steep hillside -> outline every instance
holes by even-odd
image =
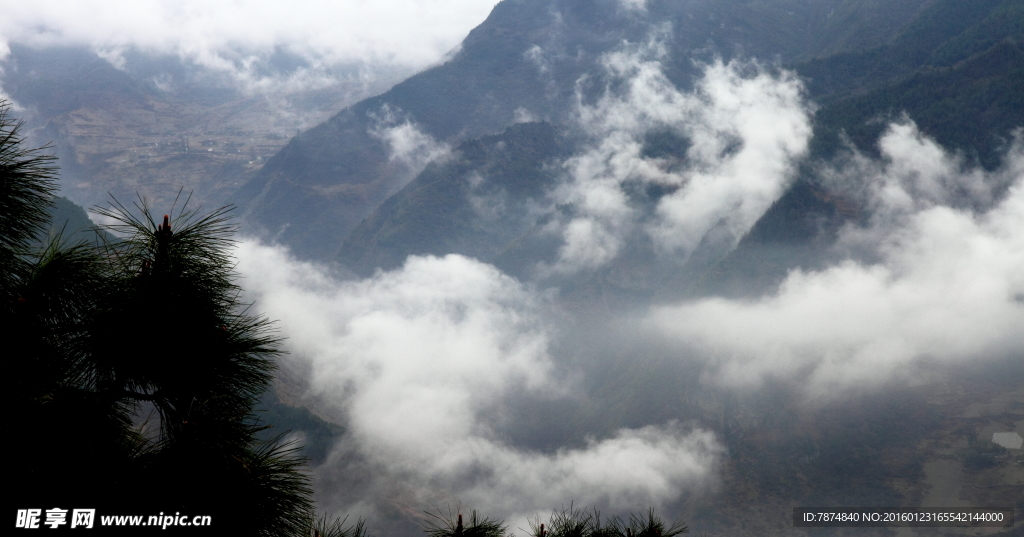
[[[1005,0],[937,0],[928,4],[910,23],[903,27],[889,40],[881,42],[865,50],[845,51],[814,59],[801,64],[796,68],[808,82],[808,89],[819,101],[828,102],[848,95],[861,93],[902,80],[922,67],[948,66],[987,49],[999,41],[1016,36],[1019,32],[1010,21],[1019,16],[1019,3]]]
[[[439,143],[453,144],[482,135],[499,133],[518,119],[540,119],[559,124],[572,112],[578,89],[588,98],[600,94],[602,71],[596,68],[601,55],[626,41],[636,43],[668,36],[667,75],[678,85],[688,87],[695,73],[693,59],[737,56],[796,62],[835,52],[867,49],[890,39],[931,1],[919,0],[891,3],[853,0],[754,2],[722,2],[703,0],[685,2],[649,1],[645,10],[633,10],[614,0],[507,0],[499,4],[485,22],[471,32],[451,61],[411,78],[383,94],[350,107],[328,121],[296,137],[237,193],[252,222],[306,257],[328,259],[336,256],[346,235],[390,195],[402,188],[416,174],[403,165],[387,135],[388,129],[409,123]]]
[[[810,162],[819,162],[847,149],[847,141],[871,155],[888,120],[897,120],[905,113],[917,123],[924,134],[986,166],[996,166],[1013,130],[1024,124],[1022,57],[1015,28],[1024,20],[1016,3],[979,0],[972,3],[931,2],[886,44],[795,64],[795,69],[807,78],[813,97],[825,104],[815,115]],[[616,263],[581,281],[563,282],[574,296],[641,296],[644,301],[655,295],[756,294],[773,288],[792,267],[817,267],[826,256],[835,232],[847,219],[858,216],[862,210],[819,184],[815,165],[805,166],[796,185],[772,206],[751,231],[724,260],[710,250],[691,259],[687,268],[660,265],[648,245],[636,244]],[[345,240],[338,260],[361,274],[370,274],[374,268],[394,268],[409,254],[460,253],[493,262],[507,272],[529,280],[537,263],[551,263],[558,251],[557,238],[541,231],[545,216],[534,230],[521,230],[522,219],[512,219],[497,227],[469,209],[473,198],[467,177],[475,173],[498,187],[516,182],[515,172],[507,169],[496,175],[494,165],[470,165],[463,156],[451,161],[430,166],[407,187],[384,202]],[[670,138],[648,140],[648,151],[669,157],[684,155],[687,145]],[[547,169],[548,182],[540,190],[554,188],[561,170]],[[503,202],[523,205],[539,199],[535,193]],[[321,237],[340,232],[337,225],[318,228]],[[976,37],[985,34],[987,47],[977,53]],[[536,169],[552,156],[544,153],[532,166]],[[348,205],[349,217],[359,215],[358,205]],[[462,146],[486,145],[485,138]],[[573,141],[564,140],[564,151],[571,151]],[[338,238],[323,238],[325,247]]]
[[[818,112],[817,119],[816,151],[823,156],[830,155],[844,143],[840,138],[840,132],[845,133],[850,141],[863,150],[871,151],[885,124],[877,119],[898,119],[904,112],[919,125],[923,132],[937,140],[945,146],[961,150],[969,157],[991,168],[998,163],[1001,151],[1013,130],[1021,127],[1024,119],[1024,41],[1006,39],[949,67],[929,67],[920,69],[899,82],[863,93],[836,100]]]
[[[482,259],[492,259],[505,244],[517,238],[534,226],[539,215],[535,212],[558,170],[552,168],[552,160],[565,156],[565,146],[549,123],[525,123],[509,127],[504,133],[463,142],[449,157],[430,164],[418,177],[401,191],[387,200],[356,227],[343,244],[339,258],[347,267],[367,276],[378,268],[389,270],[400,266],[408,255],[443,255],[456,252]]]
[[[45,236],[40,238],[40,243],[44,245],[58,236],[61,242],[71,244],[82,242],[94,243],[113,240],[114,238],[108,231],[98,228],[89,218],[85,209],[66,198],[58,196],[53,199],[53,206],[50,211],[51,222]]]

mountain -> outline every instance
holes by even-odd
[[[342,245],[340,255],[351,269],[367,275],[379,268],[387,270],[399,267],[408,255],[441,255],[456,252],[482,259],[493,259],[503,247],[536,225],[539,215],[531,213],[532,207],[541,203],[547,186],[554,182],[554,161],[567,156],[565,144],[548,122],[514,124],[500,134],[468,140],[460,144],[450,157],[429,164],[415,180],[379,206],[353,230]]]
[[[0,61],[0,80],[4,93],[16,102],[18,116],[26,121],[25,131],[34,146],[52,144],[61,168],[62,194],[83,205],[105,204],[111,195],[126,203],[141,195],[158,211],[169,211],[179,191],[192,192],[194,204],[219,205],[230,202],[234,192],[297,132],[322,121],[339,108],[386,88],[387,79],[368,84],[343,80],[329,87],[257,93],[240,86],[227,75],[171,55],[127,49],[117,61],[106,59],[84,47],[33,47],[14,42],[10,46],[10,53]]]
[[[420,505],[449,501],[450,489],[416,497],[404,480],[421,469],[397,463],[395,471],[369,450],[394,448],[393,437],[366,428],[378,408],[351,410],[362,380],[350,361],[374,355],[365,377],[403,376],[451,350],[433,337],[471,346],[475,334],[447,328],[495,324],[453,296],[419,302],[421,288],[434,293],[435,271],[406,289],[407,257],[465,255],[483,262],[489,274],[544,306],[529,328],[549,337],[558,395],[510,389],[467,409],[475,438],[519,456],[560,457],[632,430],[669,423],[704,428],[722,444],[708,491],[686,488],[664,508],[685,517],[695,531],[729,535],[816,534],[791,527],[794,506],[1022,505],[1021,451],[1000,449],[987,440],[994,431],[1024,430],[1024,372],[1014,323],[1020,310],[1018,261],[992,208],[1008,185],[993,184],[988,201],[971,198],[964,182],[945,200],[922,188],[907,203],[934,208],[927,223],[908,212],[887,237],[872,227],[882,211],[853,178],[900,165],[878,144],[893,123],[906,127],[901,143],[923,147],[919,168],[997,183],[1016,171],[1001,168],[1024,121],[1024,3],[1017,0],[504,0],[444,62],[367,99],[338,106],[331,117],[290,137],[299,123],[261,130],[260,113],[275,113],[275,103],[259,103],[234,93],[165,91],[141,60],[121,71],[88,55],[49,60],[46,52],[13,48],[20,69],[4,82],[21,102],[37,107],[69,168],[64,180],[129,189],[131,172],[146,189],[167,189],[161,173],[210,174],[200,198],[238,202],[247,229],[350,277],[336,286],[312,264],[298,272],[309,303],[280,300],[279,319],[298,311],[312,314],[291,334],[295,364],[321,352],[320,369],[285,369],[265,401],[267,422],[305,436],[324,497],[338,506],[375,506],[374,532],[413,535]],[[695,115],[711,100],[704,76],[716,68],[741,80],[799,78],[810,132],[758,206],[728,203],[676,250],[681,228],[664,227],[663,202],[684,187],[657,175],[718,175],[739,183],[761,161],[748,158],[733,176],[721,170],[748,145],[735,123],[716,131],[655,126],[617,138],[633,117],[615,123],[618,101],[643,74],[660,92],[639,93],[637,107],[662,98]],[[562,267],[573,223],[610,254],[590,265]],[[408,386],[454,394],[459,383],[430,363]],[[607,189],[576,190],[578,174],[601,180],[630,155],[626,166],[651,164],[655,171],[632,169]],[[906,276],[921,249],[943,254],[928,261],[924,284]],[[373,406],[417,401],[377,383]],[[995,288],[982,325],[967,322],[986,305],[965,298]],[[983,258],[1012,274],[984,272],[973,250],[1006,254]],[[768,132],[789,118],[768,113],[750,130]],[[485,463],[466,472],[473,488],[491,476]],[[514,332],[495,345],[513,348],[536,334]],[[689,311],[659,333],[649,319]],[[339,344],[307,343],[324,324]],[[156,145],[143,160],[129,139]],[[951,284],[947,273],[963,266],[975,271]],[[892,534],[839,528],[819,534]],[[430,344],[422,353],[409,333],[419,331]],[[492,308],[520,316],[513,299]],[[750,85],[756,98],[780,87]],[[116,151],[96,142],[113,131]],[[698,214],[712,202],[705,200],[684,207]],[[420,308],[429,309],[427,328],[417,323]],[[62,70],[84,81],[70,87]],[[907,166],[909,180],[920,179],[920,169]],[[949,233],[926,235],[924,223]],[[314,382],[331,387],[311,396]]]
[[[494,262],[508,272],[526,278],[531,264],[552,259],[559,245],[522,227],[525,206],[539,199],[540,191],[505,198],[503,203],[518,207],[514,225],[495,226],[471,208],[474,188],[515,191],[516,176],[507,171],[494,175],[495,164],[482,161],[477,147],[495,144],[523,128],[515,123],[515,110],[528,111],[527,118],[546,117],[563,160],[578,142],[561,127],[572,113],[573,85],[589,69],[599,77],[596,59],[625,39],[642,40],[651,27],[642,21],[671,20],[673,29],[666,73],[681,87],[692,82],[695,43],[706,42],[717,54],[736,49],[751,57],[776,56],[805,79],[810,98],[822,105],[815,115],[810,162],[830,158],[849,141],[871,154],[886,122],[876,120],[909,114],[925,134],[991,168],[1014,130],[1024,122],[1020,20],[1024,20],[1018,2],[988,0],[944,1],[887,4],[889,12],[874,3],[729,3],[651,3],[643,15],[618,11],[617,4],[550,4],[545,18],[538,2],[504,2],[466,41],[461,51],[449,62],[410,79],[378,97],[364,101],[292,140],[240,193],[254,226],[263,226],[302,256],[336,260],[360,274],[396,267],[409,254],[461,253]],[[626,281],[595,283],[599,288],[622,287],[617,293],[711,294],[720,292],[757,293],[773,287],[793,266],[817,266],[835,230],[858,209],[819,186],[813,166],[805,167],[794,187],[775,203],[725,260],[713,255],[682,277],[674,267],[655,268],[650,253],[634,252],[619,270],[635,274]],[[441,143],[458,143],[451,160],[430,164],[407,184],[377,124],[380,109],[401,111],[401,117]],[[526,54],[542,35],[565,45],[576,34],[583,35],[577,57],[555,54],[545,88],[538,86],[545,79]],[[547,186],[555,184],[550,152],[534,153],[532,165],[514,143],[509,157],[529,176],[546,166]],[[880,43],[853,38],[861,24],[877,34],[880,16],[890,23]],[[668,140],[660,151],[680,153],[686,146]],[[786,33],[788,20],[803,33],[800,39]],[[564,13],[556,30],[550,26],[551,13]],[[741,272],[746,290],[737,288]],[[616,37],[596,41],[595,35]]]
[[[53,199],[53,205],[50,211],[50,218],[51,222],[45,238],[41,238],[41,243],[45,244],[47,240],[59,236],[61,241],[70,244],[82,241],[92,243],[114,240],[114,236],[107,231],[97,227],[89,218],[85,209],[64,197],[58,196]]]
[[[988,166],[994,166],[999,145],[1019,123],[1024,112],[1019,99],[1021,84],[1020,42],[1024,42],[1024,7],[1019,2],[986,0],[971,2],[935,2],[890,43],[866,51],[842,54],[815,60],[796,66],[815,98],[826,105],[818,114],[815,142],[818,149],[827,153],[839,143],[837,134],[841,129],[863,150],[870,150],[882,129],[882,123],[869,121],[878,117],[893,117],[905,111],[924,131],[947,147],[963,149]]]
[[[302,257],[337,263],[363,278],[402,266],[406,256],[458,253],[484,261],[528,285],[557,290],[557,305],[572,320],[558,325],[571,362],[588,360],[585,395],[573,401],[519,403],[507,412],[527,414],[508,435],[521,445],[553,452],[614,434],[617,429],[676,420],[712,423],[726,446],[718,494],[687,496],[671,507],[703,530],[732,535],[792,534],[790,511],[797,505],[936,505],[949,499],[987,505],[1022,497],[1018,454],[991,448],[978,433],[1021,427],[1020,356],[999,358],[982,372],[954,368],[910,386],[845,395],[835,402],[800,402],[798,387],[771,376],[759,388],[709,389],[699,367],[687,368],[685,358],[629,331],[631,313],[686,298],[729,297],[755,302],[775,292],[795,267],[807,270],[841,267],[849,253],[835,244],[843,225],[869,223],[873,208],[828,180],[822,170],[856,150],[869,157],[880,157],[878,143],[888,124],[908,115],[922,134],[957,154],[963,168],[996,169],[1024,118],[1022,66],[1024,14],[1020,0],[969,0],[789,2],[722,1],[646,2],[640,11],[618,1],[504,1],[447,62],[347,109],[294,139],[239,191],[249,222]],[[615,258],[597,268],[568,273],[554,271],[566,237],[550,231],[565,226],[580,209],[560,194],[576,164],[595,144],[578,126],[581,105],[593,108],[617,88],[604,63],[614,52],[648,47],[665,49],[657,61],[666,78],[683,92],[694,89],[702,68],[716,58],[759,58],[772,73],[783,67],[798,74],[814,109],[809,150],[785,188],[733,245],[704,238],[683,262],[667,260],[643,233],[632,233]],[[695,141],[667,131],[646,133],[639,153],[667,163],[684,161]],[[626,183],[628,203],[648,215],[673,188]],[[995,400],[1007,402],[997,411],[975,410]]]
[[[638,44],[671,27],[667,45],[671,52],[664,71],[680,87],[689,87],[695,74],[694,58],[741,56],[795,62],[844,51],[861,51],[892,39],[932,1],[887,2],[836,0],[818,2],[795,0],[776,2],[728,1],[648,2],[645,11],[631,11],[615,0],[507,0],[498,4],[485,22],[471,32],[451,60],[402,82],[383,94],[352,106],[324,123],[295,137],[238,194],[253,222],[306,258],[333,259],[347,236],[377,206],[411,180],[408,170],[398,167],[381,129],[408,121],[438,142],[456,145],[464,140],[500,133],[520,116],[561,124],[569,118],[580,76],[601,77],[598,67],[602,55],[628,41]],[[589,91],[599,91],[602,85],[595,82]]]

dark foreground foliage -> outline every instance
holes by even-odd
[[[546,522],[538,518],[529,522],[530,528],[526,531],[530,537],[674,537],[690,530],[682,521],[666,526],[660,517],[655,514],[653,508],[643,515],[631,514],[627,521],[615,516],[602,521],[600,512],[597,508],[583,509],[571,505],[554,511]],[[453,510],[450,506],[446,512],[426,513],[427,517],[424,522],[424,532],[431,537],[505,537],[507,528],[503,522],[481,516],[476,510],[472,510],[468,522],[464,522],[460,504]]]
[[[9,487],[16,492],[17,508],[95,508],[98,515],[210,515],[212,531],[241,535],[308,535],[314,520],[309,482],[298,447],[279,440],[259,441],[254,406],[271,383],[278,340],[266,319],[248,312],[241,302],[228,252],[233,231],[224,208],[204,215],[185,209],[156,220],[143,202],[131,209],[116,202],[101,213],[116,222],[117,241],[66,244],[58,232],[40,249],[35,240],[45,234],[57,173],[52,157],[24,147],[18,124],[8,118],[8,106],[0,101],[0,321],[9,350],[6,354],[12,458]],[[321,526],[339,536],[362,537],[361,522],[354,532],[339,532],[324,518]]]
[[[91,234],[96,240],[70,243],[48,228],[57,174],[54,159],[40,150],[24,149],[19,125],[8,118],[8,106],[0,101],[0,323],[6,343],[11,467],[7,484],[15,494],[13,509],[96,509],[96,521],[105,515],[211,517],[210,528],[168,526],[187,534],[294,535],[321,537],[367,537],[363,520],[346,527],[345,520],[315,514],[309,480],[298,445],[265,435],[253,409],[271,384],[279,340],[267,319],[251,313],[241,301],[230,252],[234,230],[225,207],[205,214],[189,210],[187,199],[180,210],[156,219],[142,199],[131,208],[116,201],[96,211],[114,224],[106,227],[115,234]],[[646,517],[613,518],[602,523],[599,513],[570,507],[531,528],[535,537],[672,537],[688,530],[682,523],[666,527],[651,510]],[[508,526],[472,511],[466,521],[457,509],[428,514],[424,530],[432,537],[504,537]],[[93,527],[92,534],[108,533],[112,529]]]
[[[346,526],[347,517],[343,518],[332,518],[325,514],[318,516],[315,514],[311,514],[304,522],[299,531],[299,535],[311,537],[367,537],[364,521],[359,519],[354,525]]]
[[[476,510],[472,510],[468,523],[464,523],[461,512],[461,505],[457,505],[453,511],[450,506],[446,513],[439,510],[435,513],[427,512],[428,518],[424,520],[424,531],[431,537],[503,537],[507,528],[502,522],[481,516]]]
[[[530,522],[530,537],[672,537],[684,533],[688,533],[689,529],[681,520],[667,527],[652,507],[645,515],[630,514],[627,521],[617,517],[612,517],[602,521],[600,512],[596,507],[591,509],[580,509],[571,504],[568,508],[553,511],[547,523],[543,523],[538,519]]]

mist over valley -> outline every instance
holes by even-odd
[[[604,517],[655,511],[706,535],[891,535],[895,528],[793,528],[793,507],[1011,507],[1024,514],[1024,451],[992,441],[1024,434],[1024,6],[1019,0],[685,0],[503,0],[491,8],[455,1],[394,3],[360,12],[349,5],[179,9],[157,2],[123,12],[123,23],[106,21],[113,2],[87,15],[17,7],[0,27],[0,96],[10,100],[36,146],[51,142],[61,168],[61,195],[83,207],[143,196],[155,211],[168,214],[181,190],[207,210],[231,203],[242,229],[232,250],[244,295],[285,339],[273,390],[263,398],[266,422],[306,445],[318,510],[365,518],[373,535],[421,535],[422,512],[459,504],[506,522],[512,535],[530,533],[529,521],[570,505],[598,508]],[[942,529],[945,533],[1021,534],[1017,528]],[[56,216],[85,225],[79,210],[64,199]]]

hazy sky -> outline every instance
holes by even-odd
[[[62,45],[85,45],[114,58],[124,47],[138,47],[147,51],[174,53],[211,66],[240,54],[263,55],[283,49],[316,62],[335,63],[382,63],[413,69],[421,69],[439,60],[462,40],[471,29],[483,21],[497,2],[493,0],[300,0],[288,3],[263,0],[93,0],[86,2],[71,0],[28,2],[21,0],[0,0],[0,58],[8,53],[10,42],[39,46]]]

